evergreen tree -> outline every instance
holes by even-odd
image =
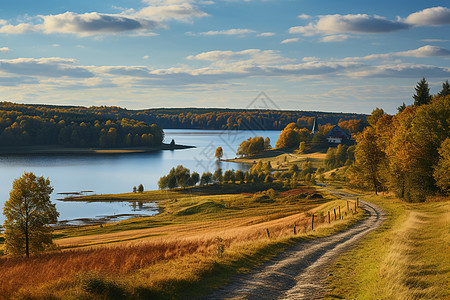
[[[446,80],[446,82],[442,84],[442,88],[441,92],[438,93],[439,98],[440,97],[444,97],[450,94],[450,86],[448,80]]]
[[[419,82],[418,82],[415,88],[416,93],[417,94],[413,95],[414,103],[415,106],[419,106],[421,105],[428,104],[431,100],[430,90],[428,86],[428,84],[425,78],[421,78],[423,79]]]
[[[4,204],[3,213],[6,219],[4,224],[5,230],[5,246],[7,254],[25,254],[28,258],[30,253],[43,251],[48,246],[52,244],[52,228],[47,225],[56,223],[59,215],[54,204],[51,203],[50,198],[53,189],[48,178],[38,177],[32,173],[24,173],[21,177],[14,180],[9,200]]]
[[[138,188],[138,192],[142,193],[144,190],[144,188],[142,184],[139,184]]]

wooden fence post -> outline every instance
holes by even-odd
[[[341,210],[339,205],[339,219],[341,219]]]
[[[347,199],[347,211],[349,211],[350,210],[349,205],[349,201]]]
[[[355,214],[357,210],[357,202],[355,200]]]
[[[270,240],[270,233],[268,228],[266,228],[267,235]]]
[[[294,230],[294,235],[296,235],[296,223],[294,223],[293,232]]]
[[[312,230],[314,230],[314,213],[312,216]]]
[[[337,219],[336,210],[334,207],[334,211],[335,221]]]
[[[331,223],[330,216],[330,211],[328,211],[328,223],[330,224]]]

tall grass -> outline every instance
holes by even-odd
[[[415,204],[408,204],[392,197],[379,197],[371,196],[367,199],[382,206],[387,211],[387,219],[380,229],[371,233],[353,250],[343,255],[329,271],[334,275],[328,279],[331,287],[326,299],[450,299],[450,290],[448,286],[448,281],[450,274],[450,253],[448,247],[450,240],[449,228],[450,202],[448,197],[445,201]]]

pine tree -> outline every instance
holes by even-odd
[[[444,97],[450,94],[450,86],[448,80],[446,82],[442,84],[442,88],[441,92],[438,93],[439,98],[440,97]]]
[[[421,105],[428,104],[431,100],[430,90],[428,86],[428,84],[425,78],[421,78],[423,79],[419,82],[418,82],[415,88],[416,93],[417,94],[413,95],[414,103],[415,106],[419,106]]]

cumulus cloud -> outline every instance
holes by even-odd
[[[10,48],[6,47],[0,47],[0,52],[7,53],[5,52],[9,52],[12,50]]]
[[[307,26],[303,26],[291,27],[289,30],[290,33],[301,33],[308,36],[319,34],[329,34],[352,33],[358,34],[369,33],[380,33],[396,31],[409,28],[409,25],[399,21],[392,21],[380,16],[363,14],[345,15],[337,15],[328,15],[320,16],[318,21],[309,23]]]
[[[423,26],[438,26],[443,25],[450,24],[450,9],[446,7],[438,7],[428,8],[418,12],[409,15],[405,20],[406,23],[414,25]]]
[[[51,15],[40,15],[35,18],[37,22],[31,23],[32,18],[30,18],[30,23],[24,22],[15,25],[2,20],[0,23],[0,33],[11,34],[21,34],[37,32],[41,32],[47,34],[61,33],[70,34],[75,34],[79,36],[85,36],[111,34],[115,34],[129,32],[141,35],[154,35],[153,30],[161,28],[167,27],[167,22],[171,20],[190,22],[195,18],[207,17],[209,15],[201,10],[189,0],[181,1],[168,1],[143,1],[149,5],[139,10],[131,9],[124,9],[120,14],[110,14],[94,12],[80,14],[72,12],[66,12],[61,14]]]
[[[395,20],[390,20],[382,16],[362,14],[352,14],[342,15],[338,14],[332,15],[318,15],[316,20],[311,22],[304,26],[297,26],[289,28],[289,32],[293,34],[302,34],[306,36],[323,35],[327,35],[321,40],[325,42],[341,40],[349,34],[371,34],[386,33],[409,29],[415,26],[438,26],[450,24],[450,9],[445,7],[433,7],[411,14],[403,19],[399,17]],[[305,20],[310,16],[304,15],[298,16]]]
[[[281,44],[294,43],[299,41],[301,39],[297,38],[288,38],[290,39],[286,39],[282,41],[281,40]]]
[[[158,23],[154,21],[143,20],[135,19],[119,15],[114,15],[102,14],[94,12],[92,13],[78,14],[70,12],[65,12],[67,13],[56,15],[39,16],[43,19],[42,31],[49,34],[54,33],[68,33],[77,34],[83,36],[97,34],[114,33],[118,33],[126,31],[145,30],[143,29],[150,30],[158,27]]]

